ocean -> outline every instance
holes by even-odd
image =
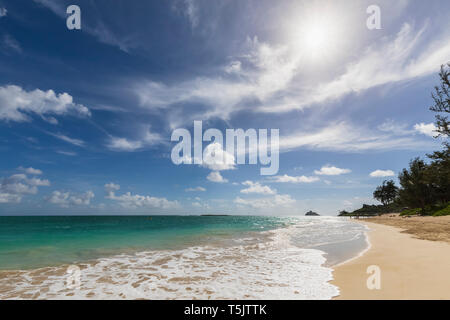
[[[339,289],[328,282],[332,279],[332,267],[356,256],[367,247],[364,226],[345,218],[333,217],[273,217],[251,216],[96,216],[18,217],[0,217],[0,299],[18,298],[49,299],[267,299],[329,299],[339,294]],[[76,276],[75,286],[67,284]]]

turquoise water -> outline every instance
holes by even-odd
[[[273,217],[231,216],[98,216],[18,217],[0,217],[0,269],[6,270],[35,268],[89,260],[116,254],[145,250],[154,250],[177,249],[198,245],[219,238],[240,237],[249,232],[270,230],[289,225],[289,219]]]

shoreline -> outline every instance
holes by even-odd
[[[329,282],[338,287],[340,294],[332,299],[343,300],[375,300],[386,299],[390,300],[445,299],[450,299],[450,292],[449,288],[450,280],[450,244],[446,242],[425,240],[414,237],[411,233],[406,233],[407,230],[392,226],[368,221],[357,221],[370,229],[366,233],[369,244],[368,248],[355,257],[333,267],[333,280]],[[366,271],[368,267],[373,265],[378,266],[381,272],[381,290],[368,290],[366,283],[370,275]]]

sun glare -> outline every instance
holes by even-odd
[[[290,44],[295,53],[300,56],[305,60],[312,62],[322,61],[320,62],[331,61],[339,52],[339,48],[342,48],[342,43],[348,40],[343,38],[346,32],[344,29],[347,29],[345,23],[337,12],[332,10],[308,10],[291,22],[289,32]]]
[[[309,50],[312,53],[317,53],[322,50],[326,50],[327,42],[331,41],[331,34],[325,25],[317,23],[312,25],[305,28],[304,33],[303,43],[305,50]]]

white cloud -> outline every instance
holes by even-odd
[[[112,183],[109,183],[104,185],[105,191],[107,194],[107,198],[113,197],[114,196],[114,192],[120,190],[120,185]]]
[[[85,143],[83,140],[78,139],[69,137],[60,133],[56,134],[48,132],[48,134],[58,139],[63,141],[74,145],[80,147],[84,147]]]
[[[319,170],[315,170],[314,173],[318,175],[335,176],[339,175],[346,174],[350,173],[352,171],[350,169],[346,169],[338,168],[334,166],[324,166]]]
[[[197,27],[199,23],[199,10],[197,4],[195,0],[184,0],[185,8],[185,14],[188,18],[190,22],[193,29]]]
[[[235,61],[231,61],[224,69],[226,73],[232,74],[233,73],[239,73],[241,70],[241,65],[242,65],[240,61],[236,60]]]
[[[120,185],[110,183],[105,185],[105,191],[107,194],[106,198],[111,200],[116,201],[124,208],[134,209],[150,207],[153,208],[170,209],[179,208],[179,204],[178,201],[169,201],[168,199],[149,196],[134,195],[129,192],[118,196],[114,193],[120,189]]]
[[[268,186],[264,186],[257,182],[247,181],[241,183],[249,188],[242,189],[240,192],[246,194],[254,193],[255,194],[262,194],[273,195],[277,193],[277,191],[278,190],[272,189]]]
[[[107,145],[108,148],[113,151],[124,152],[131,152],[136,151],[145,147],[153,146],[157,144],[162,143],[163,138],[158,134],[150,131],[150,127],[146,125],[144,133],[141,139],[137,140],[131,140],[126,138],[120,137],[111,137]]]
[[[289,207],[293,205],[296,201],[295,199],[292,199],[290,195],[278,195],[278,194],[271,197],[262,198],[244,199],[237,197],[234,201],[235,204],[242,206],[247,206],[258,209],[262,209],[278,207]]]
[[[203,161],[202,166],[214,171],[218,171],[231,170],[235,169],[235,156],[225,150],[221,144],[217,143],[210,143],[205,149],[203,153]]]
[[[390,177],[395,176],[395,175],[394,171],[390,170],[376,170],[370,173],[370,177]]]
[[[82,194],[77,195],[70,192],[62,192],[57,190],[52,192],[51,196],[46,197],[46,200],[51,203],[66,208],[72,205],[78,206],[83,205],[87,206],[90,205],[91,201],[95,196],[95,195],[92,191],[88,191]]]
[[[310,130],[284,135],[280,137],[280,149],[286,151],[302,148],[313,150],[319,150],[349,152],[358,152],[370,150],[428,150],[434,146],[428,141],[423,141],[413,136],[409,133],[401,136],[397,133],[371,130],[364,127],[357,127],[344,122],[338,122],[312,132]]]
[[[222,175],[217,171],[213,171],[207,176],[207,180],[212,181],[210,182],[220,183],[224,183],[228,182],[228,180],[222,177]]]
[[[439,134],[436,132],[437,128],[434,124],[435,123],[424,124],[426,123],[419,123],[421,124],[416,124],[414,127],[415,130],[420,133],[431,137],[435,137]]]
[[[208,204],[203,202],[197,201],[195,202],[193,202],[192,205],[193,207],[201,209],[211,209],[211,206]]]
[[[76,156],[77,154],[77,153],[69,151],[58,150],[57,152],[56,150],[57,153],[68,156]]]
[[[172,125],[191,121],[201,115],[203,119],[217,117],[228,120],[232,114],[251,105],[253,112],[279,113],[302,109],[327,102],[338,100],[347,95],[360,93],[371,88],[413,79],[429,75],[438,71],[438,66],[448,61],[450,54],[450,45],[447,34],[434,34],[434,40],[424,42],[431,32],[426,25],[417,31],[409,24],[404,24],[399,32],[391,38],[386,37],[373,43],[362,52],[356,60],[343,62],[345,66],[341,72],[331,78],[317,78],[314,83],[301,81],[310,74],[304,74],[302,55],[290,46],[273,46],[259,41],[256,37],[247,40],[245,53],[238,57],[246,63],[233,59],[231,64],[223,68],[225,75],[232,71],[240,77],[227,77],[221,74],[209,77],[198,77],[168,86],[154,81],[138,82],[133,86],[142,108],[155,110],[177,106],[177,116],[171,117]],[[209,107],[195,111],[189,108],[189,113],[180,111],[182,104],[189,105],[195,103]]]
[[[200,186],[193,188],[188,188],[184,190],[187,192],[205,192],[206,190],[206,189]]]
[[[32,121],[28,114],[33,113],[42,116],[50,114],[59,115],[64,115],[72,113],[83,116],[90,116],[90,112],[88,108],[80,104],[73,103],[73,97],[66,93],[56,94],[53,90],[43,91],[39,89],[36,89],[32,91],[27,91],[16,85],[0,86],[0,120],[13,121],[19,122]]]
[[[318,177],[310,176],[312,177],[304,176],[294,176],[284,175],[282,176],[276,176],[272,178],[273,182],[282,183],[311,183],[316,182],[320,180]]]
[[[28,178],[26,174],[14,174],[9,177],[5,178],[0,178],[0,203],[11,203],[9,202],[17,203],[21,202],[24,195],[37,194],[38,192],[38,187],[45,186],[50,186],[50,181],[36,178]],[[24,170],[31,169],[29,168]]]
[[[131,141],[125,138],[111,137],[110,141],[107,146],[110,149],[116,151],[135,151],[141,148],[142,148],[142,142],[140,141]]]
[[[0,18],[8,16],[7,15],[8,10],[6,8],[0,7]]]
[[[33,168],[32,167],[28,168],[19,167],[18,169],[25,172],[26,174],[33,175],[41,175],[44,173],[41,170]]]
[[[27,183],[32,186],[50,186],[50,181],[46,179],[30,178],[32,179],[27,179]]]
[[[23,52],[22,48],[20,44],[13,36],[8,34],[4,34],[1,41],[1,45],[7,52],[11,52],[16,54],[20,54]]]

